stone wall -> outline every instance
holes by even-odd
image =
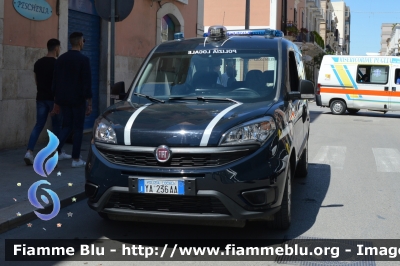
[[[27,145],[31,131],[36,121],[36,87],[34,77],[33,67],[35,62],[46,54],[47,50],[38,48],[30,48],[18,46],[3,45],[2,75],[1,84],[2,85],[0,103],[0,149]],[[48,137],[44,129],[39,141],[43,141]],[[50,125],[48,120],[47,127]]]
[[[128,90],[135,76],[141,65],[144,60],[143,58],[139,58],[124,56],[118,56],[118,54],[115,58],[115,82],[124,81],[125,83],[125,87],[126,91]]]
[[[35,86],[33,67],[35,62],[46,54],[47,50],[45,49],[25,47],[20,46],[0,45],[0,57],[4,57],[0,61],[0,83],[1,87],[0,92],[0,149],[14,148],[15,147],[26,146],[29,140],[30,134],[36,122],[36,84]],[[142,63],[144,59],[124,56],[116,56],[115,63],[115,82],[124,81],[126,86],[127,91],[131,83]],[[50,118],[49,117],[47,123],[37,143],[44,143],[48,139],[47,134],[45,129],[51,128]],[[104,111],[105,106],[101,106],[101,111]]]

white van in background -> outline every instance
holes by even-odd
[[[384,112],[400,110],[400,58],[389,56],[358,56],[336,55],[324,55],[320,68],[316,93],[316,102],[318,106],[329,107],[334,115],[344,114],[346,110],[350,113],[356,113],[361,109],[365,109]]]

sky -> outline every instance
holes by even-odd
[[[400,0],[344,0],[345,4],[350,7],[351,20],[350,23],[350,55],[366,55],[367,52],[380,52],[381,46],[381,27],[382,23],[388,23],[392,24],[396,23],[400,23]],[[332,0],[332,2],[340,2],[337,0]]]

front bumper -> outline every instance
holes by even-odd
[[[233,162],[218,167],[192,167],[188,168],[170,167],[144,167],[124,165],[112,163],[104,157],[95,144],[91,145],[86,168],[86,187],[91,189],[88,202],[90,208],[98,212],[107,213],[111,219],[122,220],[156,221],[177,223],[183,220],[188,224],[193,223],[205,223],[209,221],[238,224],[247,220],[260,219],[265,220],[279,210],[282,199],[286,173],[286,165],[288,158],[286,150],[278,141],[271,140],[270,144],[266,144],[251,154]],[[185,192],[185,196],[175,195],[158,195],[138,193],[132,189],[132,181],[139,178],[180,179],[193,180],[192,192]],[[261,190],[265,195],[265,201],[261,204],[250,202],[252,193],[260,193]]]
[[[316,105],[318,106],[322,106],[322,104],[321,95],[316,95]]]
[[[89,207],[98,212],[106,213],[112,218],[116,220],[147,221],[151,222],[158,221],[164,223],[171,223],[182,222],[188,224],[203,224],[212,221],[216,224],[221,221],[225,226],[229,222],[234,226],[240,226],[244,223],[240,223],[250,219],[261,219],[266,220],[275,213],[280,210],[280,207],[271,208],[264,211],[249,211],[244,209],[229,198],[223,194],[217,191],[207,190],[202,190],[198,191],[196,197],[216,197],[225,206],[229,213],[230,214],[214,213],[190,213],[176,212],[154,211],[115,208],[106,206],[110,198],[113,193],[123,193],[130,194],[129,189],[125,187],[112,187],[103,194],[98,202],[94,203],[89,201]]]

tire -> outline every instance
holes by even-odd
[[[110,220],[107,214],[102,212],[98,212],[98,215],[105,220]]]
[[[347,110],[350,114],[354,114],[358,112],[360,109],[357,109],[347,108]]]
[[[335,100],[331,102],[330,106],[331,112],[335,115],[341,115],[345,113],[346,111],[346,103],[342,100]]]
[[[298,163],[295,176],[297,178],[304,178],[307,176],[308,172],[308,139],[304,149],[301,157]]]
[[[284,193],[281,205],[281,209],[276,213],[274,215],[274,219],[273,221],[269,221],[267,222],[267,226],[269,229],[273,229],[284,230],[289,228],[291,223],[291,199],[292,183],[290,163],[288,163],[287,167],[288,167],[285,186]]]

